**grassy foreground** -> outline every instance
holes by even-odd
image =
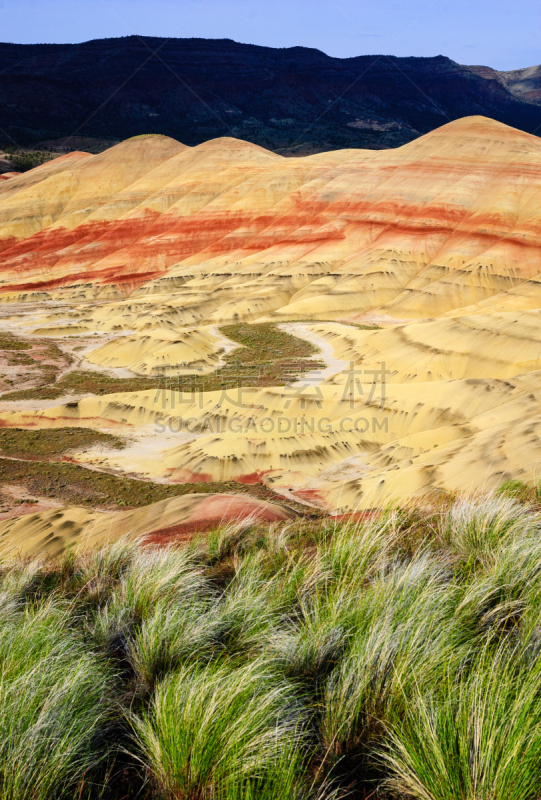
[[[0,578],[0,796],[5,800],[73,798],[173,798],[177,800],[303,800],[345,797],[416,798],[420,800],[526,800],[541,797],[541,517],[532,507],[504,495],[457,499],[435,511],[396,509],[354,524],[306,520],[269,528],[230,526],[181,548],[157,550],[123,542],[89,553],[69,552],[58,562],[2,563]]]

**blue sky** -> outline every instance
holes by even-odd
[[[0,40],[23,43],[42,42],[77,42],[94,38],[122,36],[134,33],[159,36],[230,38],[237,41],[277,47],[300,45],[315,47],[337,57],[382,53],[398,55],[430,56],[444,54],[463,64],[485,64],[500,69],[513,69],[541,63],[541,1],[535,0],[417,0],[0,0]]]

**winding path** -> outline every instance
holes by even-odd
[[[327,366],[322,369],[316,369],[307,373],[299,380],[291,385],[295,386],[308,385],[315,386],[320,384],[330,377],[349,368],[349,362],[335,356],[332,345],[321,336],[316,333],[306,324],[293,322],[280,324],[278,327],[285,332],[306,340],[318,348],[321,352],[313,358],[324,361]]]

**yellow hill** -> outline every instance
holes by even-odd
[[[95,335],[95,348],[85,351],[88,364],[149,377],[160,373],[211,372],[219,366],[224,342],[216,326],[233,322],[298,323],[296,331],[319,344],[331,359],[323,380],[304,397],[293,387],[256,388],[241,396],[209,391],[197,404],[168,391],[124,392],[66,403],[0,408],[0,420],[7,426],[40,427],[75,425],[130,432],[133,444],[123,451],[73,453],[75,462],[163,481],[262,481],[290,497],[333,510],[367,508],[420,492],[493,488],[510,478],[531,479],[540,469],[541,329],[541,140],[480,116],[452,122],[394,151],[349,150],[287,159],[249,143],[225,137],[190,148],[165,137],[137,137],[96,156],[74,153],[2,183],[0,190],[0,297],[10,328],[66,343],[66,337]],[[379,323],[381,330],[359,330],[358,323]],[[374,381],[384,368],[385,386]],[[351,406],[348,387],[356,392]]]

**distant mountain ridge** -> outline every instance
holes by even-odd
[[[522,69],[509,71],[498,71],[489,67],[481,66],[473,66],[467,67],[472,71],[478,75],[485,78],[497,80],[515,96],[530,103],[541,105],[541,65],[534,66]]]
[[[171,39],[132,36],[123,38],[95,40],[79,44],[0,44],[0,145],[28,146],[69,136],[85,137],[120,140],[143,133],[161,133],[192,145],[226,134],[283,152],[310,152],[348,147],[383,148],[399,146],[451,120],[470,115],[484,115],[531,133],[541,133],[540,66],[503,74],[486,67],[464,67],[443,56],[428,58],[373,56],[337,59],[314,49],[299,47],[279,49],[237,43],[231,40]]]

